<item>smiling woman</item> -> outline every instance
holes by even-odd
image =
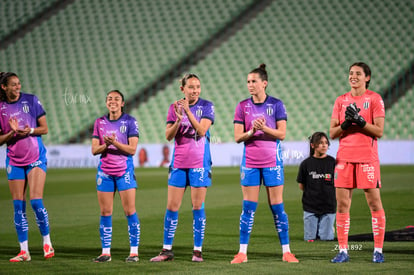
[[[48,133],[48,128],[46,120],[46,114],[38,98],[34,95],[22,93],[20,80],[16,74],[11,72],[0,73],[0,96],[1,100],[0,105],[2,112],[0,119],[0,145],[7,143],[7,152],[6,163],[9,186],[13,201],[14,209],[14,222],[20,246],[20,253],[9,261],[14,262],[22,262],[31,260],[28,244],[28,221],[26,217],[26,191],[28,186],[30,191],[30,202],[36,216],[36,220],[43,239],[44,258],[48,259],[54,256],[54,250],[50,238],[48,213],[43,204],[43,194],[46,177],[47,164],[46,153],[46,149],[40,136]]]
[[[187,186],[191,186],[191,197],[193,212],[193,229],[194,244],[192,261],[197,262],[203,261],[202,254],[202,247],[206,222],[206,218],[204,205],[207,189],[211,184],[211,170],[210,135],[209,128],[214,122],[214,107],[213,103],[199,97],[201,92],[201,86],[200,79],[194,74],[187,74],[182,79],[180,88],[184,96],[184,98],[177,101],[170,105],[168,112],[166,129],[165,131],[167,140],[175,139],[174,151],[173,158],[171,162],[168,180],[168,190],[167,207],[164,219],[164,237],[163,248],[159,255],[152,258],[150,262],[172,261],[174,257],[172,246],[178,222],[178,212]]]
[[[106,100],[106,104],[109,114],[101,117],[95,121],[92,140],[92,151],[93,155],[101,155],[96,178],[98,199],[101,211],[100,228],[100,233],[102,248],[102,254],[95,259],[94,262],[106,262],[111,261],[112,221],[112,217],[114,194],[118,190],[128,223],[128,230],[130,238],[130,255],[126,258],[126,262],[136,262],[139,260],[138,255],[138,249],[140,237],[140,223],[135,206],[135,200],[137,184],[135,178],[133,161],[132,156],[135,154],[138,142],[139,132],[138,122],[131,116],[123,112],[123,108],[125,103],[123,94],[117,90],[112,90],[107,95]]]
[[[385,230],[385,214],[382,203],[380,193],[381,184],[380,167],[378,152],[378,140],[382,135],[384,127],[385,113],[384,103],[380,95],[368,89],[371,78],[371,70],[369,66],[361,61],[350,65],[348,80],[351,90],[336,99],[331,117],[330,132],[331,139],[339,138],[339,145],[335,170],[335,181],[337,205],[337,215],[336,219],[339,248],[339,252],[331,261],[335,263],[349,262],[348,249],[348,236],[350,225],[350,211],[353,189],[356,188],[364,190],[367,203],[371,211],[374,240],[374,251],[372,260],[375,264],[384,262],[384,257],[382,252]]]

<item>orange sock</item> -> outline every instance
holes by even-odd
[[[337,213],[336,215],[336,219],[337,237],[340,251],[341,250],[348,249],[348,237],[350,225],[350,217],[349,213]]]
[[[374,243],[374,247],[377,248],[383,248],[383,245],[385,233],[385,226],[386,222],[385,213],[383,209],[382,210],[374,211],[371,212],[372,218],[372,226]]]

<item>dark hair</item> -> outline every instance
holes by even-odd
[[[260,74],[259,75],[262,81],[268,81],[268,75],[266,69],[266,64],[263,63],[259,65],[260,66],[252,70],[249,74],[254,73]]]
[[[200,80],[198,76],[194,74],[190,73],[185,75],[184,76],[180,81],[181,86],[184,87],[189,79],[194,78],[198,78],[196,79]]]
[[[362,68],[366,76],[371,76],[371,70],[369,66],[365,63],[361,62],[357,62],[353,63],[349,68],[349,72],[350,71],[352,67],[357,66]],[[366,88],[370,87],[369,86],[370,80],[372,79],[369,79],[366,83]]]
[[[320,144],[321,142],[321,140],[324,136],[327,140],[328,144],[329,147],[330,143],[328,137],[324,132],[316,132],[312,134],[313,135],[309,137],[310,147],[310,156],[313,156],[316,149],[312,148],[312,144],[313,145],[315,146]]]
[[[18,77],[17,74],[16,74],[12,72],[0,72],[0,101],[6,101],[7,99],[7,98],[5,90],[2,89],[1,85],[3,85],[7,86],[8,84],[9,79],[12,77]]]
[[[110,93],[114,92],[118,93],[121,97],[122,98],[122,102],[126,101],[124,100],[124,96],[123,93],[118,90],[112,90],[108,92],[106,98],[107,98]],[[124,107],[121,107],[121,111],[124,112]]]

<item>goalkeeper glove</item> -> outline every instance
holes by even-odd
[[[360,115],[359,114],[360,108],[357,108],[356,104],[354,102],[347,107],[345,114],[346,120],[349,120],[355,123],[360,127],[363,128],[366,124],[366,122],[364,118]]]
[[[352,125],[352,121],[351,121],[347,119],[340,125],[341,129],[345,131],[347,129]]]

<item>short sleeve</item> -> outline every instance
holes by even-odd
[[[282,101],[279,100],[276,104],[275,121],[286,120],[287,120],[287,114],[285,106]]]
[[[211,120],[213,125],[215,117],[215,112],[213,103],[209,102],[204,107],[204,111],[202,117],[200,118],[205,118]]]
[[[174,104],[171,104],[168,110],[167,114],[167,118],[166,123],[168,124],[172,123],[173,124],[176,120],[176,116],[174,108]]]
[[[128,137],[139,137],[139,127],[138,123],[134,117],[130,117],[129,121],[129,125],[128,130],[129,128]]]
[[[99,120],[98,118],[96,121],[95,119],[93,130],[92,138],[96,138],[99,139],[100,137],[98,122]]]
[[[378,94],[375,98],[373,102],[373,118],[381,117],[385,117],[385,108],[384,103],[382,97]]]
[[[245,118],[244,120],[244,115],[242,111],[241,104],[239,103],[236,107],[235,112],[234,119],[233,123],[237,123],[244,124]]]

